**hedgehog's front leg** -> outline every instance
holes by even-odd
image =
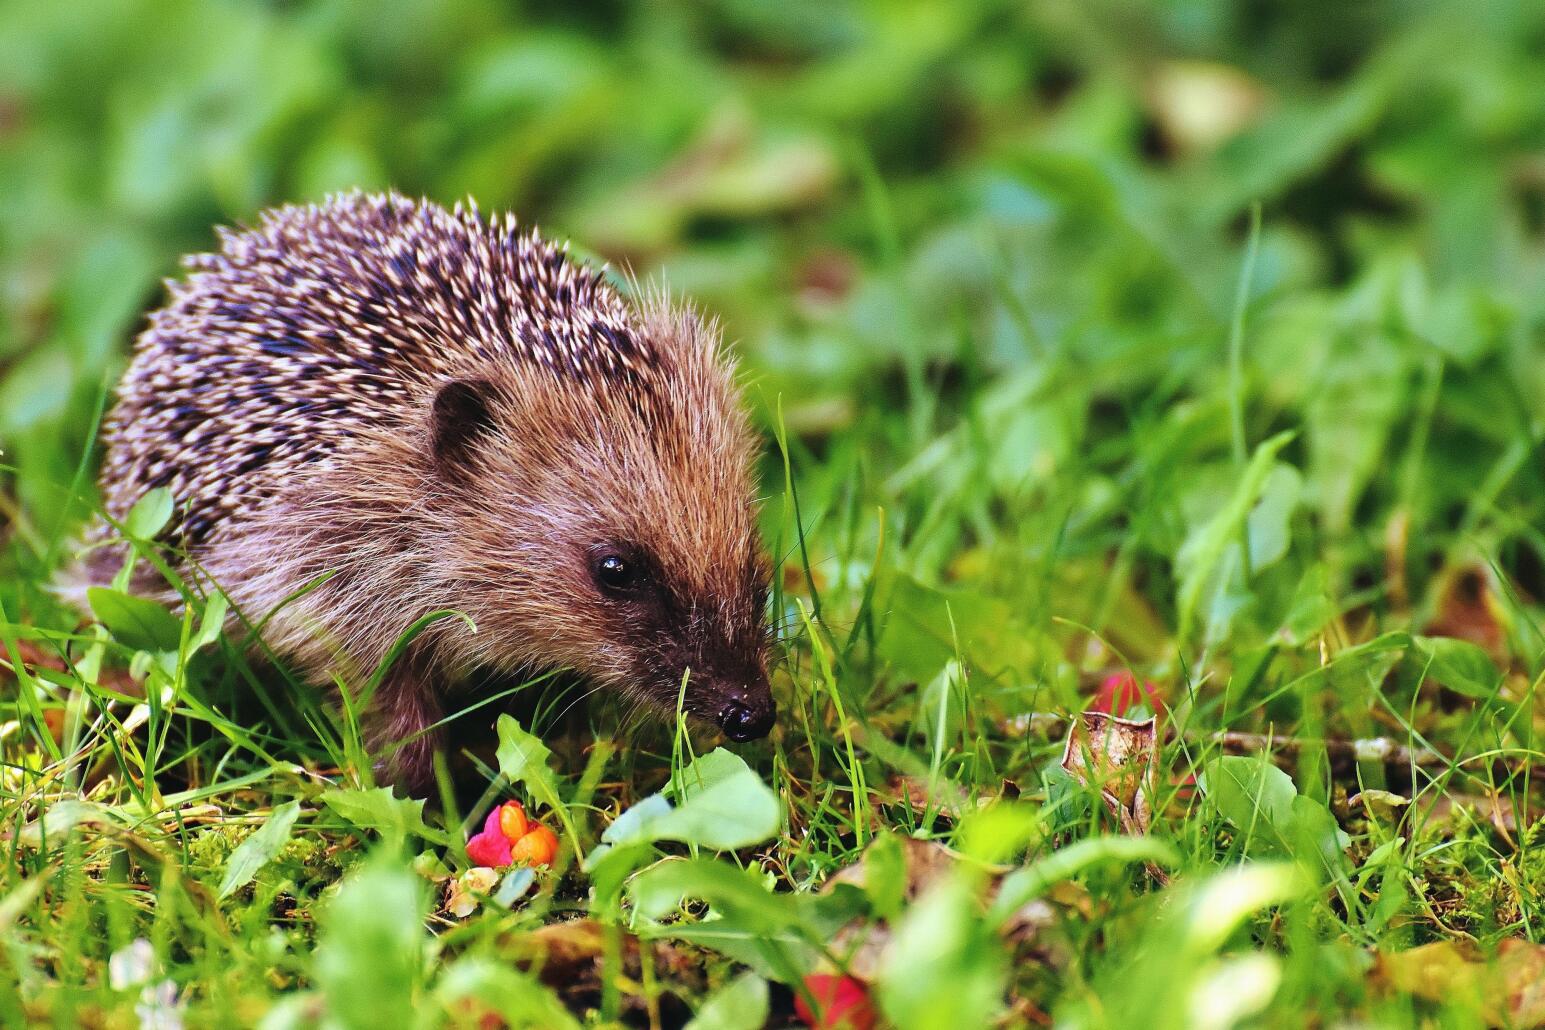
[[[371,754],[377,757],[374,773],[381,782],[395,786],[410,796],[425,797],[435,784],[434,755],[443,745],[442,731],[433,727],[443,718],[440,684],[428,664],[411,653],[400,657],[388,672],[373,696],[365,716],[366,742]]]

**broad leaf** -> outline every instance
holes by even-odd
[[[223,592],[215,591],[208,598],[200,625],[190,644],[190,650],[197,650],[215,642],[222,631],[229,608],[229,604]]]
[[[1290,840],[1282,831],[1292,822],[1292,806],[1297,790],[1290,777],[1283,771],[1264,759],[1236,756],[1223,756],[1210,763],[1202,775],[1201,785],[1220,813],[1238,829],[1249,835],[1248,840],[1263,839],[1275,850],[1288,849]]]
[[[182,623],[161,604],[105,587],[90,587],[87,593],[89,603],[97,618],[119,642],[132,649],[156,652],[174,652],[180,647]]]
[[[686,1030],[759,1030],[767,1024],[769,1010],[769,995],[767,981],[751,971],[740,975],[719,989],[703,1003],[691,1021],[686,1024]]]
[[[1266,485],[1277,455],[1293,438],[1291,431],[1276,435],[1259,446],[1224,506],[1188,540],[1175,560],[1180,580],[1177,602],[1179,625],[1178,637],[1183,640],[1188,637],[1199,607],[1209,586],[1215,583],[1225,554],[1239,539]],[[1296,487],[1289,499],[1285,493],[1280,506],[1291,508],[1290,499],[1296,502]]]
[[[346,879],[319,919],[321,937],[315,954],[314,977],[326,1000],[328,1025],[356,1030],[402,1025],[416,1007],[417,986],[423,979],[428,938],[424,928],[425,900],[420,879],[406,869],[378,858]]]
[[[1496,697],[1501,676],[1495,665],[1483,649],[1469,641],[1456,638],[1419,636],[1412,639],[1417,650],[1428,663],[1427,678],[1468,697],[1484,700]]]
[[[662,862],[635,877],[629,888],[638,912],[647,918],[658,919],[668,915],[687,899],[705,900],[727,917],[733,916],[742,927],[757,931],[774,931],[796,927],[800,922],[797,907],[800,897],[770,892],[755,872],[738,868],[720,860],[702,858]]]
[[[778,798],[738,755],[719,747],[686,766],[677,781],[680,797],[674,806],[666,799],[670,791],[643,799],[618,818],[603,835],[603,842],[614,845],[669,840],[721,850],[732,850],[760,843],[777,834],[782,814]]]
[[[1226,755],[1209,763],[1201,778],[1201,786],[1221,814],[1245,835],[1246,847],[1264,846],[1269,854],[1295,857],[1308,869],[1326,878],[1336,878],[1346,870],[1345,849],[1351,843],[1326,807],[1318,800],[1299,794],[1290,776],[1265,759]]]
[[[457,960],[439,978],[433,993],[445,1008],[463,1018],[479,1004],[487,1009],[488,1015],[474,1025],[497,1025],[515,1030],[578,1030],[579,1024],[565,1008],[554,993],[534,978],[506,964],[478,955],[469,955]]]
[[[514,717],[502,713],[497,720],[498,744],[496,755],[501,773],[512,782],[523,784],[533,798],[552,810],[561,821],[577,856],[583,857],[577,833],[559,791],[558,778],[548,764],[552,752],[540,739],[526,731]]]
[[[124,529],[129,537],[141,540],[151,540],[164,528],[174,512],[174,500],[171,491],[164,487],[158,487],[144,494],[133,506],[123,521]]]
[[[251,881],[260,869],[273,859],[289,840],[291,830],[300,812],[300,801],[292,801],[275,809],[262,826],[243,841],[230,856],[219,890],[218,897],[224,899]]]
[[[421,818],[425,801],[395,797],[390,789],[383,787],[369,790],[357,789],[333,789],[322,794],[319,799],[338,816],[360,828],[375,831],[388,841],[400,842],[411,834],[435,842],[444,842],[444,835],[427,827]]]
[[[885,1014],[896,1027],[932,1030],[991,1026],[1002,1007],[1008,973],[1008,955],[998,935],[981,919],[968,878],[957,874],[944,878],[904,912],[886,950],[879,985],[879,997]]]

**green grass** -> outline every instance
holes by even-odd
[[[158,1004],[191,1025],[477,1025],[488,1010],[517,1025],[788,1025],[806,972],[840,967],[864,982],[884,1019],[902,1027],[1540,1023],[1545,1012],[1510,999],[1545,963],[1545,875],[1534,764],[1545,654],[1545,86],[1538,4],[1120,3],[549,5],[520,14],[469,0],[366,5],[0,1],[0,979],[0,1016],[9,1024],[136,1026]],[[373,791],[352,719],[204,630],[220,623],[202,599],[179,618],[108,599],[85,621],[47,591],[91,509],[95,425],[133,334],[180,253],[211,246],[210,226],[334,189],[389,186],[521,215],[703,303],[738,341],[765,436],[764,533],[776,559],[779,729],[733,762],[700,730],[620,722],[605,703],[567,725],[553,684],[506,685],[534,716],[472,759],[488,788],[413,804]],[[1117,817],[1080,773],[1111,740],[1099,731],[1064,741],[1111,674],[1149,681],[1167,709],[1137,823]],[[559,874],[511,874],[468,916],[449,914],[446,890],[489,803],[520,797],[567,841]],[[158,519],[153,500],[126,531],[143,537]],[[491,727],[502,698],[466,717]]]

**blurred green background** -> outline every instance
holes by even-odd
[[[212,224],[248,221],[263,207],[358,185],[511,209],[592,253],[697,298],[741,342],[767,422],[781,402],[814,512],[884,504],[908,543],[902,562],[922,578],[966,575],[973,545],[1015,556],[982,576],[1011,580],[1055,538],[1065,554],[1116,552],[1161,608],[1186,527],[1237,475],[1237,447],[1292,428],[1281,492],[1341,588],[1382,577],[1391,525],[1415,542],[1398,587],[1417,592],[1461,548],[1497,555],[1540,593],[1545,329],[1545,10],[1539,3],[1267,2],[1248,0],[896,3],[727,0],[693,3],[506,4],[445,0],[362,3],[3,0],[0,14],[0,442],[15,470],[1,479],[23,566],[47,549],[104,393],[179,254],[212,246]],[[1227,343],[1254,202],[1264,222],[1248,295],[1241,378],[1230,387]]]
[[[1054,830],[1036,849],[1095,830],[1072,820],[1058,718],[1086,710],[1113,671],[1151,678],[1174,723],[1152,836],[1179,844],[1185,877],[1288,852],[1346,888],[1256,921],[1281,991],[1262,1025],[1415,1024],[1410,989],[1448,1006],[1445,1025],[1472,1025],[1484,1008],[1417,965],[1385,1009],[1368,1009],[1373,954],[1429,940],[1538,942],[1545,911],[1537,758],[1545,648],[1545,3],[1225,0],[884,3],[813,0],[598,3],[0,0],[0,631],[63,654],[81,614],[61,611],[44,587],[90,505],[93,427],[135,335],[183,253],[211,248],[214,224],[251,222],[263,207],[363,186],[511,210],[596,257],[697,299],[740,345],[768,445],[763,479],[768,547],[785,563],[773,603],[785,631],[775,683],[784,717],[771,742],[743,749],[786,804],[787,831],[758,858],[769,883],[804,892],[854,862],[875,828],[954,840],[931,794],[939,776],[966,812],[979,800],[1016,798]],[[1012,970],[1016,1015],[1071,1025],[1187,1025],[1175,998],[1277,991],[1174,941],[1189,898],[1111,870],[1094,875],[1063,966],[1009,959],[972,900],[911,906],[912,943],[882,973],[887,1013],[914,1012],[913,1026],[985,1025]],[[204,1021],[256,1022],[280,991],[339,978],[311,957],[311,905],[342,872],[282,864],[251,902],[230,900],[248,944],[171,933],[194,896],[134,891],[135,920],[113,916],[117,888],[40,849],[30,860],[34,888],[59,870],[57,893],[25,895],[26,862],[12,862],[0,930],[26,908],[10,952],[29,977],[55,956],[50,991],[29,980],[35,1021],[83,996],[123,1010],[130,996],[80,979],[146,924]],[[110,801],[175,781],[156,838],[212,887],[235,838],[182,823],[183,802],[215,800],[249,824],[290,794],[314,803],[316,786],[284,762],[329,760],[316,744],[251,727],[284,761],[226,742],[187,701],[137,766],[93,736]],[[1319,836],[1264,845],[1203,777],[1222,730],[1292,740],[1276,800]],[[39,675],[37,715],[0,724],[0,772],[52,803],[76,790],[42,763],[62,715],[108,695],[94,679],[107,629],[99,630],[86,674]],[[357,942],[368,995],[389,1007],[429,982],[409,906],[351,901],[410,958],[379,964],[382,937],[342,919],[322,935]],[[657,787],[672,750],[630,730],[582,833]],[[548,917],[543,905],[470,923],[458,940],[488,942]],[[361,851],[315,804],[300,835],[349,861]],[[1385,736],[1435,760],[1385,763],[1352,742]],[[236,677],[187,665],[176,672],[188,699]],[[301,908],[268,909],[293,875]],[[1409,813],[1380,822],[1369,796]],[[929,772],[926,807],[908,783]],[[170,676],[138,657],[135,676]],[[120,844],[87,836],[97,858]]]

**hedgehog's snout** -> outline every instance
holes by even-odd
[[[770,700],[764,704],[755,706],[731,701],[720,710],[718,724],[729,739],[738,743],[748,742],[766,737],[774,724],[776,712],[774,704]]]
[[[753,690],[738,689],[726,691],[727,697],[717,712],[715,722],[730,740],[739,743],[760,739],[767,736],[774,724],[776,715],[776,706],[766,686],[762,684],[759,689]]]

